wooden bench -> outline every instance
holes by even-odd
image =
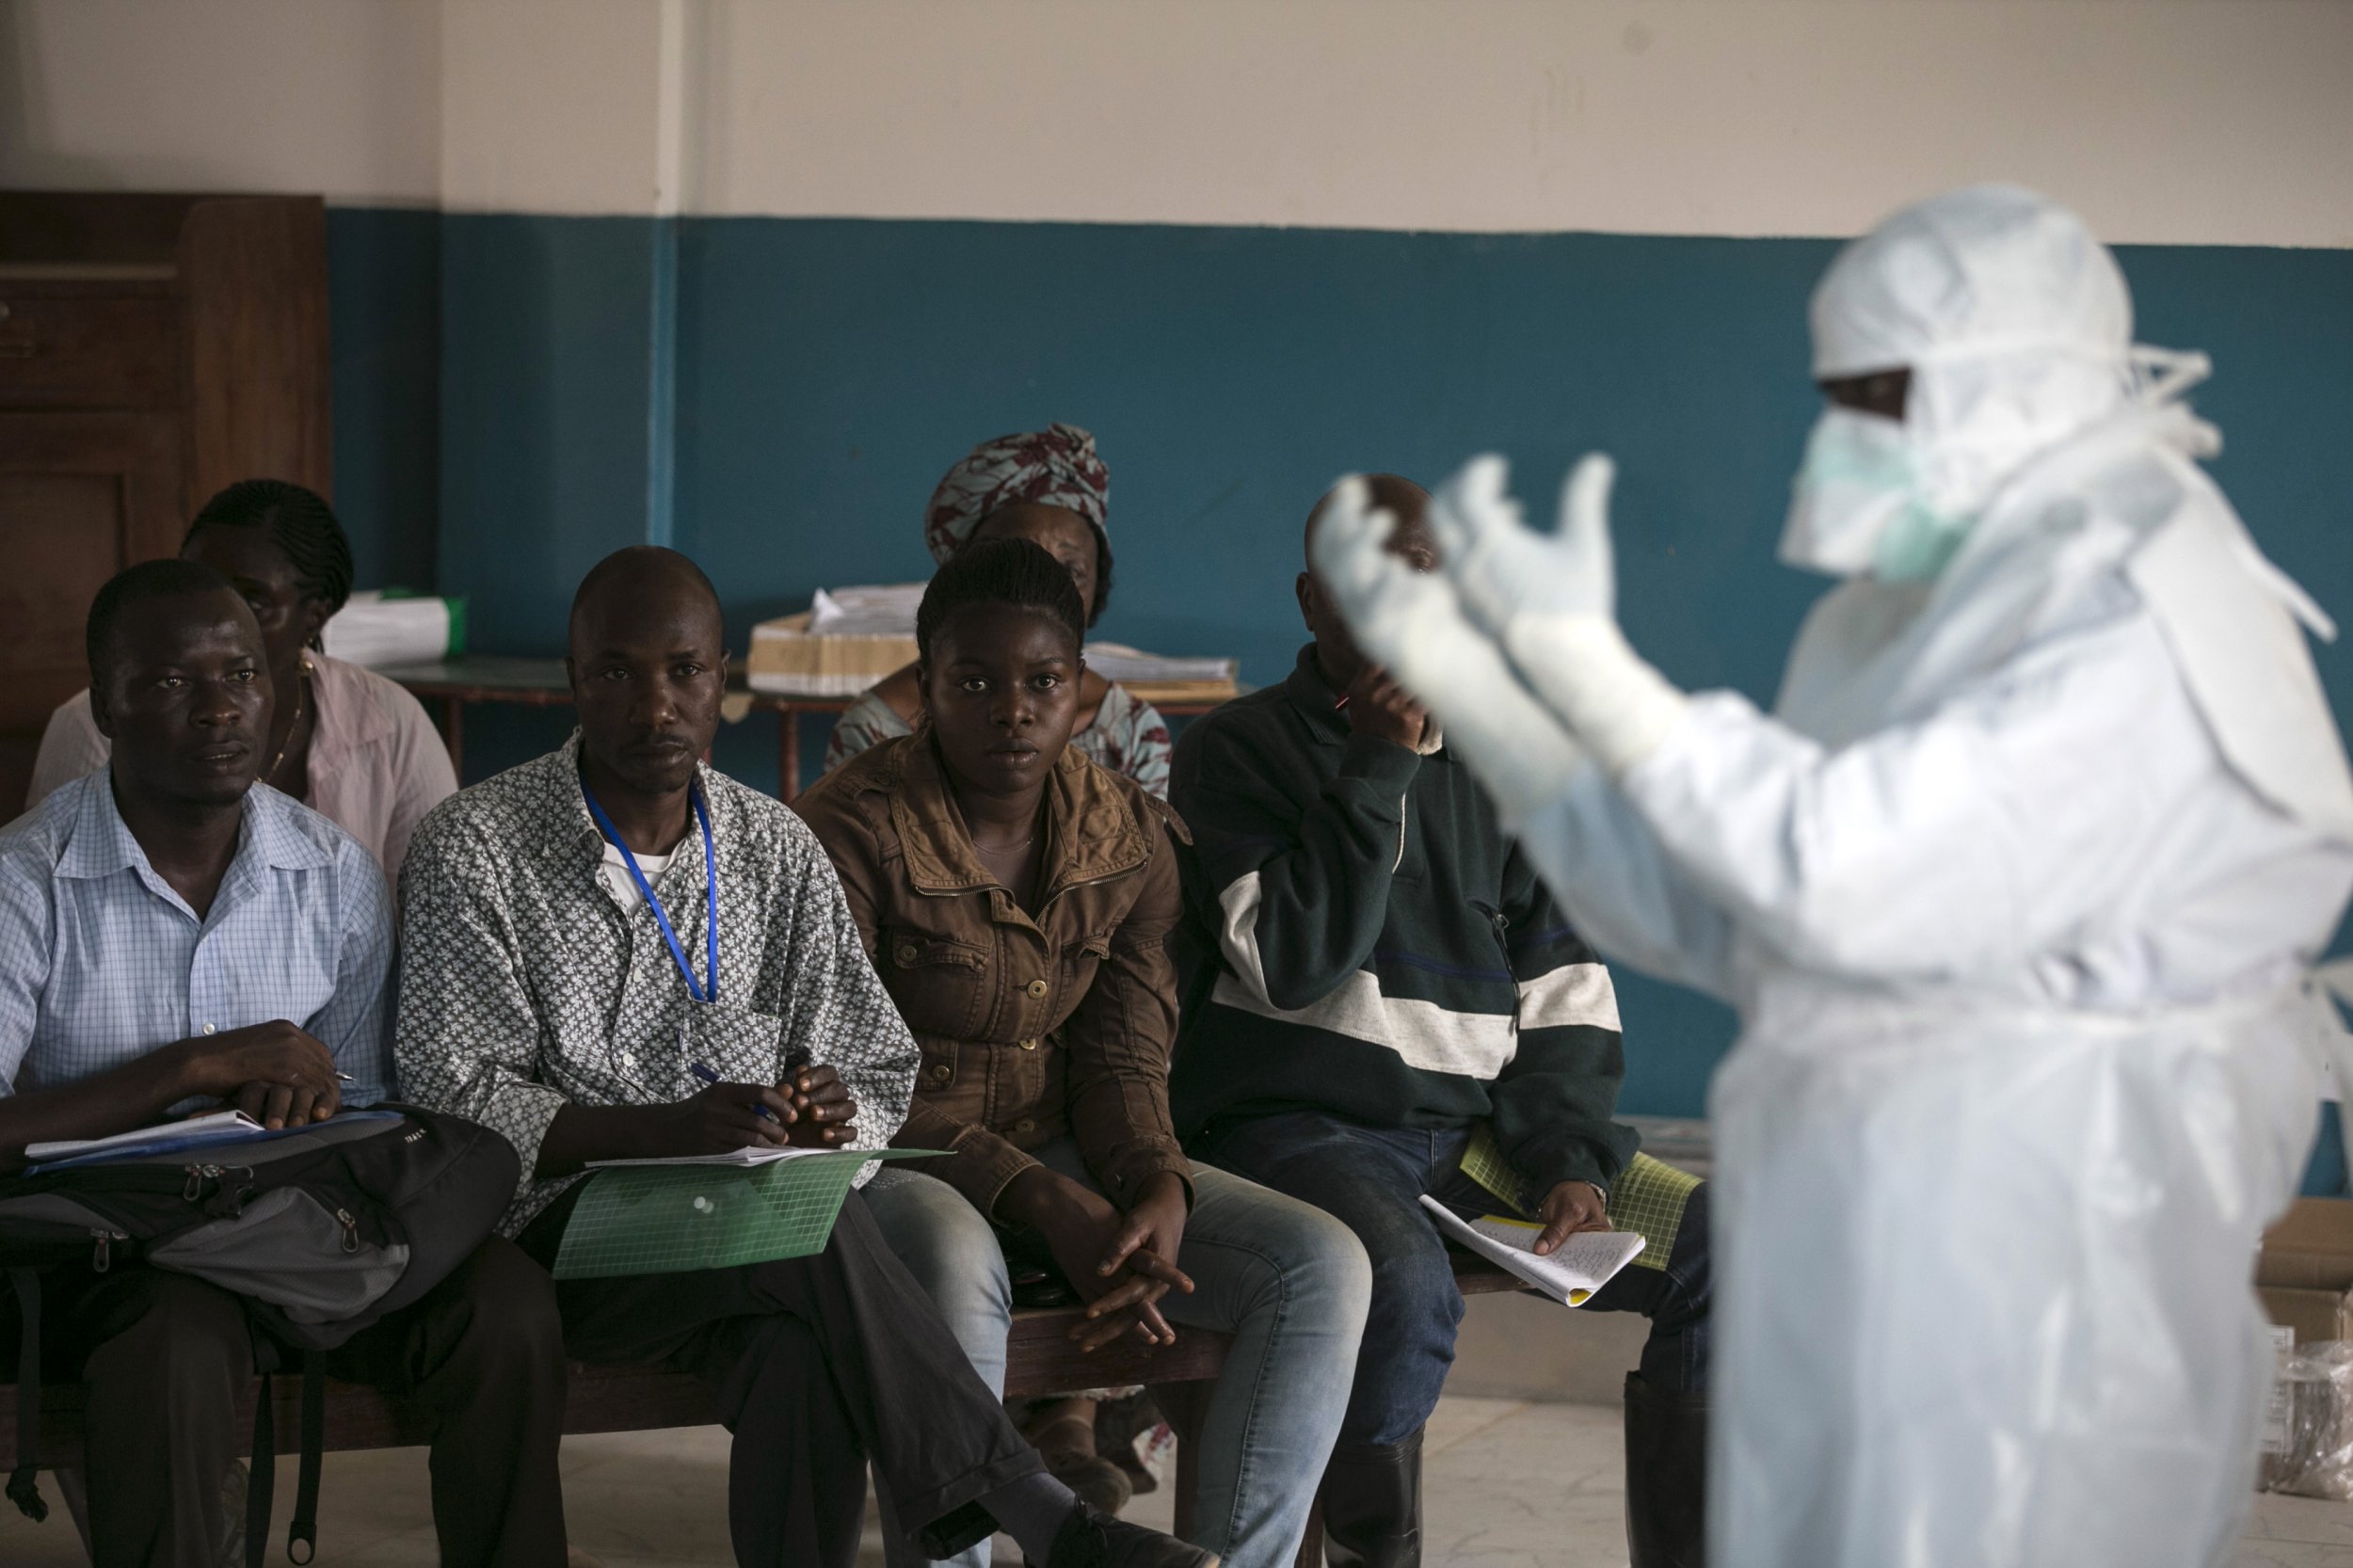
[[[1193,1456],[1202,1403],[1192,1391],[1218,1374],[1230,1343],[1229,1336],[1182,1329],[1174,1347],[1156,1348],[1127,1338],[1090,1355],[1080,1352],[1066,1337],[1079,1314],[1064,1308],[1016,1311],[1008,1342],[1007,1394],[1033,1398],[1088,1388],[1140,1384],[1153,1386],[1178,1436],[1176,1486],[1177,1532],[1190,1528]],[[565,1433],[584,1434],[710,1425],[712,1421],[711,1394],[705,1384],[664,1366],[595,1367],[574,1362],[569,1368]],[[412,1401],[360,1384],[328,1383],[323,1447],[330,1452],[424,1446],[431,1436],[426,1413]],[[79,1465],[85,1439],[84,1391],[79,1385],[50,1384],[42,1389],[40,1459],[43,1469]],[[1457,1283],[1466,1296],[1516,1289],[1519,1282],[1500,1271],[1459,1254],[1454,1261]],[[300,1427],[299,1379],[282,1376],[273,1383],[273,1408],[281,1448],[290,1450]],[[16,1464],[13,1386],[0,1384],[0,1473]],[[1298,1560],[1302,1568],[1321,1562],[1321,1519],[1312,1522]],[[240,1405],[238,1430],[248,1431],[258,1379]]]

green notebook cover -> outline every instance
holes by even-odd
[[[647,1166],[599,1170],[589,1177],[561,1242],[552,1275],[559,1280],[710,1270],[811,1255],[822,1250],[857,1173],[868,1160],[929,1158],[946,1151],[888,1149],[825,1151],[753,1166]]]

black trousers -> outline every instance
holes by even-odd
[[[133,1268],[103,1275],[80,1269],[54,1273],[43,1284],[44,1373],[88,1384],[87,1482],[95,1568],[216,1568],[224,1529],[223,1478],[248,1444],[235,1420],[236,1404],[255,1373],[249,1329],[238,1299],[214,1286],[163,1270]],[[563,1422],[565,1367],[552,1280],[511,1243],[493,1237],[423,1300],[361,1333],[328,1358],[329,1375],[419,1397],[437,1412],[429,1463],[436,1531],[444,1568],[563,1568],[567,1556],[557,1458]],[[0,1364],[14,1371],[20,1316],[13,1292],[0,1291]]]
[[[940,1320],[928,1298],[883,1242],[860,1194],[853,1192],[821,1255],[698,1272],[559,1282],[556,1288],[568,1353],[589,1363],[624,1364],[668,1360],[713,1386],[717,1418],[734,1433],[729,1482],[729,1528],[742,1568],[847,1568],[856,1558],[870,1459],[898,1513],[897,1526],[943,1559],[991,1534],[996,1524],[977,1499],[1043,1467]],[[551,1266],[580,1190],[576,1186],[526,1229],[520,1240],[525,1251]]]

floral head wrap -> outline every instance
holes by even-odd
[[[1096,454],[1091,432],[1057,422],[1042,431],[1010,434],[981,443],[949,471],[934,492],[925,512],[925,542],[935,560],[944,565],[986,517],[1010,504],[1031,503],[1063,506],[1083,517],[1101,536],[1107,535],[1108,471]]]

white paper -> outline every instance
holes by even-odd
[[[1424,1194],[1420,1201],[1436,1218],[1448,1239],[1465,1245],[1541,1292],[1570,1306],[1580,1305],[1645,1248],[1645,1240],[1637,1233],[1618,1231],[1582,1232],[1571,1236],[1552,1254],[1541,1256],[1530,1251],[1542,1229],[1541,1225],[1492,1216],[1467,1224],[1433,1197]]]
[[[1203,656],[1165,656],[1145,652],[1124,645],[1103,642],[1088,642],[1083,648],[1083,657],[1088,668],[1111,681],[1137,684],[1226,681],[1238,679],[1239,661],[1229,657]]]
[[[94,1153],[167,1142],[199,1143],[249,1136],[265,1130],[258,1122],[239,1112],[232,1110],[136,1128],[100,1139],[34,1143],[25,1149],[26,1163],[42,1163]]]
[[[911,637],[914,633],[917,612],[927,584],[858,585],[829,590],[822,588],[815,590],[810,607],[808,632],[813,635]]]
[[[450,656],[451,616],[448,601],[439,598],[382,599],[379,591],[354,593],[345,606],[328,620],[321,632],[324,648],[329,656],[373,669],[439,662]]]
[[[751,1167],[804,1156],[845,1152],[839,1149],[822,1149],[786,1146],[749,1145],[736,1150],[709,1155],[597,1160],[585,1162],[585,1169],[658,1166]]]

